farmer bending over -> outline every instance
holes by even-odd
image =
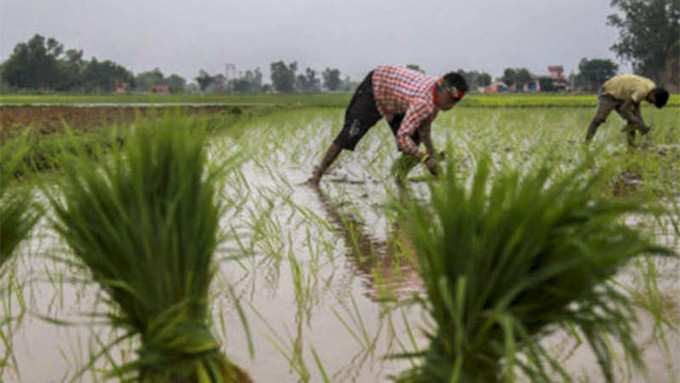
[[[405,173],[419,162],[424,164],[432,175],[437,175],[439,171],[430,132],[430,125],[440,110],[450,110],[457,102],[461,100],[468,89],[467,83],[461,75],[451,72],[439,78],[428,76],[416,71],[400,67],[390,66],[380,66],[368,74],[356,90],[346,110],[344,125],[341,131],[327,150],[319,166],[315,168],[313,174],[307,183],[313,186],[318,186],[320,179],[342,150],[353,150],[368,130],[384,117],[389,124],[395,137],[398,149],[402,152],[402,158],[396,162],[408,168]],[[421,142],[425,145],[425,151],[420,151],[418,147]]]
[[[669,97],[668,91],[661,87],[657,87],[653,81],[637,75],[625,74],[616,76],[605,82],[600,92],[597,111],[587,131],[586,142],[590,142],[601,124],[605,122],[609,114],[614,110],[626,121],[628,125],[623,129],[628,135],[628,145],[633,145],[636,129],[644,136],[651,130],[651,126],[645,125],[640,112],[640,104],[643,99],[659,108],[665,106]]]

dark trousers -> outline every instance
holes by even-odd
[[[334,143],[343,149],[353,151],[358,143],[368,131],[372,127],[379,121],[382,117],[376,106],[376,102],[373,91],[372,76],[373,72],[370,72],[363,80],[356,90],[345,112],[345,117],[343,127],[341,131],[334,140]],[[392,131],[395,136],[404,118],[404,114],[397,114],[388,122]],[[417,145],[420,142],[417,134],[413,138]]]

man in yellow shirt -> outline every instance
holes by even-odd
[[[635,131],[639,130],[642,135],[646,134],[652,129],[644,123],[640,111],[640,104],[643,99],[659,108],[665,106],[669,98],[669,93],[663,87],[657,87],[655,83],[649,79],[640,76],[629,74],[622,74],[614,77],[605,82],[600,92],[597,111],[587,131],[586,142],[590,142],[601,124],[605,122],[609,114],[614,110],[628,123],[624,130],[628,135],[628,143],[632,146],[635,136]]]

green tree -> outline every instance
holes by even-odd
[[[109,92],[113,91],[117,83],[126,83],[130,84],[134,83],[134,75],[123,67],[109,60],[100,62],[95,58],[93,58],[86,66],[83,72],[83,84],[86,90],[90,91]]]
[[[198,84],[201,91],[204,91],[213,83],[214,79],[210,74],[203,70],[200,70],[198,75],[195,79]]]
[[[111,91],[117,82],[134,83],[132,73],[120,65],[108,60],[101,62],[94,58],[90,61],[84,59],[83,50],[73,49],[64,50],[63,45],[53,38],[46,39],[40,35],[35,35],[26,43],[20,43],[16,45],[12,54],[0,72],[1,81],[14,88],[27,89],[39,89],[63,91],[76,89],[89,90]]]
[[[186,87],[186,80],[182,77],[176,74],[172,74],[165,79],[165,83],[168,85],[170,92],[175,93],[179,93],[184,91]]]
[[[530,71],[526,68],[506,68],[503,75],[502,80],[505,83],[510,87],[515,86],[516,90],[521,90],[524,86],[533,80],[533,76]]]
[[[242,75],[238,78],[229,81],[229,88],[234,91],[243,93],[246,92],[262,92],[262,80],[263,76],[259,68],[255,68],[254,70],[248,70]]]
[[[55,89],[60,79],[59,72],[58,60],[63,51],[63,46],[54,39],[50,38],[46,40],[43,36],[36,34],[26,43],[20,43],[16,45],[11,55],[4,65],[4,69],[2,73],[2,79],[11,86],[16,88],[39,89]]]
[[[334,91],[338,90],[342,82],[341,77],[341,73],[339,69],[333,68],[326,68],[322,74],[323,79],[324,87],[330,91]]]
[[[65,52],[65,58],[58,61],[58,68],[60,75],[60,80],[57,85],[57,90],[69,90],[83,88],[83,80],[82,76],[87,64],[87,61],[83,59],[83,50],[70,49]]]
[[[516,78],[515,76],[516,84],[517,88],[520,89],[533,80],[533,76],[529,70],[525,68],[517,68],[516,71]]]
[[[137,89],[142,91],[146,91],[150,90],[153,86],[158,85],[165,84],[165,78],[163,73],[159,68],[155,68],[149,71],[139,73],[135,78],[135,82]]]
[[[676,59],[680,56],[680,1],[676,0],[611,0],[611,4],[618,12],[608,16],[607,23],[619,30],[619,40],[611,48],[619,57],[631,63],[635,72],[660,81],[663,73],[669,65],[680,65],[680,61]]]
[[[2,63],[0,63],[0,92],[2,92],[10,90],[10,86],[9,85],[5,80],[2,75],[2,74],[4,70],[4,62]]]
[[[340,90],[345,91],[351,91],[356,88],[357,84],[353,83],[352,79],[348,76],[345,76],[340,87]]]
[[[514,69],[510,68],[506,68],[501,79],[508,87],[515,85],[516,81],[516,72]]]
[[[262,91],[263,85],[263,75],[259,67],[256,67],[252,72],[252,78],[250,78],[251,87],[251,91],[255,92],[259,92]],[[245,73],[248,75],[249,71]]]
[[[296,80],[297,62],[293,62],[287,65],[284,61],[279,61],[277,62],[271,63],[270,68],[272,85],[276,91],[283,93],[289,93],[294,92]]]
[[[609,59],[591,59],[583,58],[580,62],[578,67],[579,71],[577,77],[578,86],[593,91],[599,89],[606,80],[616,75],[619,66]]]
[[[551,77],[547,76],[542,76],[538,78],[538,79],[540,86],[541,91],[546,92],[553,92],[557,90],[555,86],[554,81]]]
[[[477,84],[484,87],[489,86],[492,82],[492,78],[490,74],[485,72],[483,72],[479,75]]]
[[[306,92],[319,92],[321,87],[321,82],[319,78],[317,78],[317,72],[310,68],[306,68],[305,74],[301,74],[296,77],[296,87],[299,91]]]
[[[463,76],[466,81],[471,89],[476,89],[476,88],[490,85],[491,81],[491,76],[487,73],[476,71],[469,71],[459,70],[458,73]]]

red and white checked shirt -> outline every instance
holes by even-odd
[[[418,129],[422,130],[421,138],[429,134],[430,124],[436,116],[439,110],[434,103],[433,94],[435,84],[438,78],[425,75],[420,72],[401,67],[389,66],[379,66],[373,71],[372,80],[374,96],[378,110],[388,122],[397,114],[404,114],[404,118],[397,132],[396,138],[399,149],[406,154],[417,156],[418,152],[418,147],[412,138]]]

